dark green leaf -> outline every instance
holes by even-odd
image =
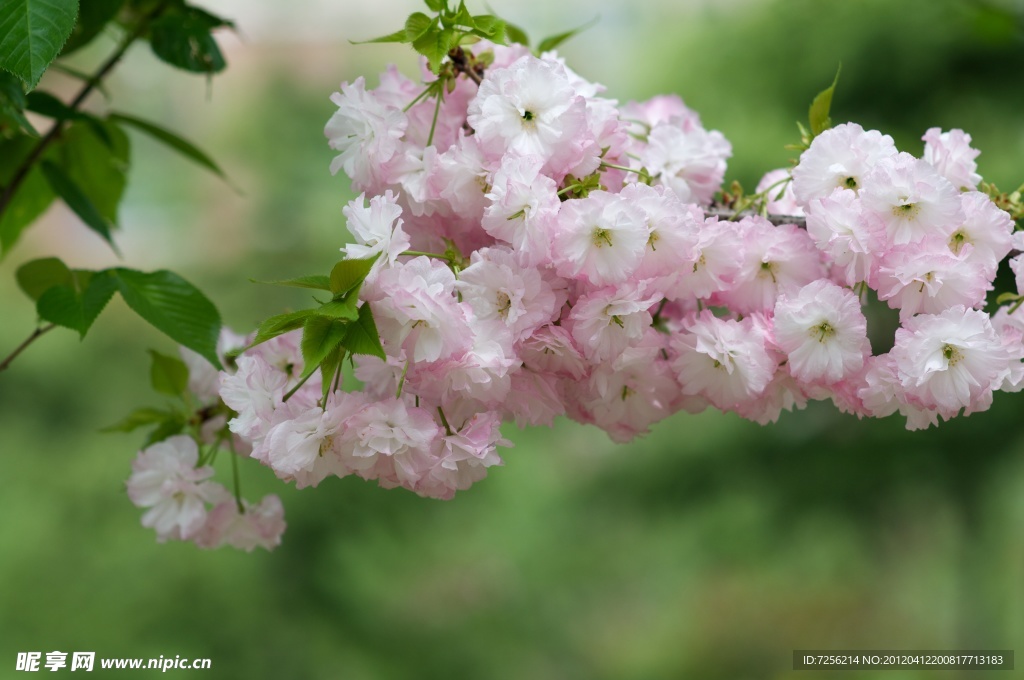
[[[529,44],[529,39],[525,31],[519,27],[511,23],[505,22],[505,31],[507,39],[511,43],[516,43],[528,46]]]
[[[33,136],[39,136],[35,129],[24,115],[24,111],[28,105],[21,81],[12,74],[0,70],[0,137],[5,132],[5,128],[12,128]]]
[[[596,17],[585,24],[571,30],[545,38],[539,44],[535,51],[538,55],[554,49],[567,40],[572,37],[596,24],[600,17]]]
[[[149,350],[152,359],[150,373],[152,387],[158,392],[174,397],[183,396],[187,390],[189,375],[188,367],[181,359],[163,354],[154,350]]]
[[[59,258],[51,257],[33,260],[23,265],[16,271],[16,279],[19,286],[25,294],[33,300],[38,300],[43,293],[50,288],[59,285],[73,286],[72,272]]]
[[[118,225],[118,209],[127,184],[127,172],[130,161],[130,143],[124,132],[115,124],[90,118],[72,122],[62,134],[59,142],[50,148],[45,157],[59,165],[95,206],[101,215],[111,224]]]
[[[330,291],[331,289],[329,276],[321,275],[312,275],[283,280],[264,281],[251,279],[250,281],[254,283],[283,286]]]
[[[186,140],[165,129],[147,121],[124,114],[113,113],[108,116],[109,120],[129,125],[149,135],[226,180],[226,175],[223,171],[208,155]]]
[[[93,272],[76,270],[72,272],[72,282],[51,287],[41,294],[37,302],[37,313],[43,320],[77,331],[83,339],[90,327],[109,301],[117,288],[117,281],[108,271]]]
[[[225,69],[226,63],[211,32],[215,28],[228,24],[223,20],[193,7],[187,7],[180,11],[163,15],[153,22],[150,32],[150,41],[153,51],[159,58],[167,63],[187,71],[211,74]]]
[[[818,135],[831,127],[830,109],[836,85],[837,85],[841,69],[841,63],[838,68],[834,79],[831,85],[816,96],[813,101],[809,109],[809,119],[812,135],[816,137]]]
[[[310,374],[319,367],[329,354],[339,346],[346,335],[347,323],[315,315],[307,318],[303,326],[303,334],[300,346],[304,363],[304,369],[303,376]]]
[[[168,418],[162,421],[148,436],[142,447],[146,448],[154,444],[163,441],[184,431],[186,423],[183,417],[177,414],[171,414]]]
[[[359,259],[348,259],[340,261],[333,268],[329,279],[331,292],[336,296],[344,294],[363,282],[379,256],[379,254],[369,258]]]
[[[88,227],[97,233],[116,250],[111,233],[113,225],[109,223],[92,202],[60,167],[48,160],[44,160],[41,165],[42,172],[52,188]]]
[[[141,427],[176,419],[176,415],[174,413],[146,407],[135,410],[123,419],[112,425],[102,428],[99,432],[131,432]]]
[[[343,300],[333,300],[326,303],[316,310],[317,315],[335,319],[352,320],[356,320],[358,316],[357,306],[358,302],[358,296],[349,295]]]
[[[78,11],[78,0],[3,0],[0,4],[0,68],[16,75],[24,81],[29,89],[33,89],[48,66],[59,53],[72,31]]]
[[[365,303],[359,308],[358,321],[348,324],[347,331],[342,342],[346,349],[353,354],[360,354],[376,356],[381,359],[387,359],[382,346],[369,303]]]
[[[339,344],[324,358],[320,365],[322,378],[323,396],[326,397],[330,390],[336,374],[341,364],[345,351],[344,346]]]
[[[277,315],[267,319],[260,325],[255,338],[249,347],[253,347],[273,338],[302,327],[306,319],[317,312],[313,308],[294,312]]]
[[[37,90],[26,95],[26,109],[43,116],[59,120],[67,120],[86,117],[85,115],[69,107],[56,97],[48,92]]]
[[[217,341],[222,325],[220,315],[213,303],[194,286],[176,274],[167,270],[145,273],[124,268],[110,270],[116,276],[119,290],[128,306],[156,328],[174,340],[204,357],[216,368],[221,369],[216,350]]]
[[[27,226],[43,213],[53,200],[55,196],[37,164],[28,174],[7,205],[0,216],[0,249],[4,254],[11,249]],[[10,140],[0,141],[0,186],[7,186],[19,166],[37,142],[27,137],[17,137]]]
[[[413,42],[422,36],[428,30],[437,25],[429,17],[421,12],[417,12],[410,15],[406,21],[405,26],[405,34],[406,38],[405,42]]]
[[[86,0],[81,4],[77,22],[61,52],[61,56],[67,55],[92,41],[102,30],[107,23],[113,20],[124,3],[124,0]]]

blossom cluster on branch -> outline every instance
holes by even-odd
[[[500,424],[549,425],[560,415],[602,428],[617,442],[627,442],[675,412],[718,408],[764,424],[812,400],[832,400],[842,411],[876,418],[900,411],[912,430],[989,407],[994,392],[1024,386],[1024,319],[1015,306],[990,316],[983,308],[1001,262],[1024,245],[1010,216],[981,191],[970,137],[961,131],[928,130],[922,159],[897,150],[890,136],[848,122],[813,136],[795,168],[771,171],[735,214],[723,211],[722,184],[732,146],[674,95],[621,105],[569,68],[557,54],[480,40],[451,48],[448,62],[423,64],[422,85],[389,67],[372,90],[362,78],[342,85],[324,132],[337,155],[330,171],[345,172],[361,195],[342,209],[353,240],[330,277],[304,277],[283,282],[332,294],[317,308],[274,317],[235,348],[244,349],[222,373],[192,362],[193,391],[223,402],[219,437],[300,487],[315,486],[327,477],[353,475],[434,498],[450,499],[502,463]],[[168,441],[141,452],[130,485],[137,504],[163,503],[146,516],[163,537],[206,539],[203,503],[217,503],[193,451],[179,443],[172,466]],[[899,313],[901,324],[890,352],[872,355],[863,308],[869,289]],[[283,527],[277,516],[236,530],[246,545]],[[352,359],[362,389],[345,391],[341,366]],[[158,468],[176,481],[159,495],[147,486]],[[1020,254],[1009,262],[1024,293],[1024,263]],[[781,222],[773,213],[802,218],[800,224]]]

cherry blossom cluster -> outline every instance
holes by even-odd
[[[982,311],[1001,262],[1024,245],[1010,217],[981,192],[969,134],[928,130],[922,159],[897,150],[890,136],[852,124],[837,125],[815,137],[794,168],[770,172],[757,188],[757,210],[728,214],[715,204],[732,146],[673,95],[620,106],[551,52],[535,57],[523,45],[502,46],[480,41],[470,55],[487,65],[482,77],[452,77],[439,89],[424,66],[420,84],[390,67],[371,90],[361,77],[331,96],[338,108],[324,129],[335,157],[330,171],[345,172],[361,195],[342,209],[353,241],[340,248],[349,259],[376,258],[358,297],[372,311],[384,357],[354,355],[358,391],[338,390],[340,379],[305,368],[299,330],[252,346],[211,383],[231,412],[228,427],[238,449],[300,487],[315,486],[328,476],[354,476],[448,500],[499,466],[500,424],[550,425],[558,415],[597,425],[618,442],[628,442],[674,412],[718,408],[764,424],[812,400],[830,399],[844,412],[879,417],[901,412],[912,430],[989,407],[994,390],[1019,390],[1024,384],[1024,313]],[[128,487],[161,537],[200,537],[223,504],[186,441],[174,438],[142,452]],[[900,314],[892,350],[873,356],[863,307],[869,289]],[[1024,294],[1024,255],[1009,261]]]

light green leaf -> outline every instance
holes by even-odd
[[[25,294],[33,300],[38,300],[40,296],[50,288],[59,285],[73,286],[72,272],[59,258],[49,257],[34,260],[24,264],[16,271],[16,279],[19,286]]]
[[[841,63],[838,68],[834,79],[831,85],[816,96],[813,101],[809,109],[809,119],[812,135],[815,137],[831,127],[830,109],[835,89],[841,70]]]
[[[102,428],[99,432],[131,432],[139,428],[176,419],[176,415],[174,413],[146,407],[135,410],[123,419],[109,426]]]
[[[114,277],[107,271],[92,272],[75,269],[72,273],[72,283],[52,286],[41,294],[36,305],[38,315],[44,320],[77,331],[83,339],[95,320],[105,307],[117,289],[117,283]]]
[[[129,125],[147,134],[200,165],[206,168],[223,179],[227,180],[226,174],[208,155],[186,140],[165,129],[147,121],[129,115],[117,113],[112,113],[108,116],[108,120]]]
[[[529,38],[525,31],[519,27],[511,23],[505,22],[505,31],[507,39],[511,43],[516,43],[528,46],[529,44]]]
[[[1005,292],[998,295],[996,299],[996,304],[1001,305],[1006,303],[1015,301],[1019,300],[1021,296],[1015,293],[1011,292]]]
[[[212,302],[195,287],[177,274],[166,270],[146,273],[124,268],[109,270],[115,275],[120,292],[128,306],[156,328],[178,343],[205,357],[215,368],[221,368],[216,349],[217,341],[222,325],[220,314]]]
[[[430,9],[434,12],[441,12],[447,9],[447,0],[425,0],[425,3],[429,9]]]
[[[315,309],[308,309],[277,315],[267,319],[260,325],[255,338],[249,347],[253,347],[285,333],[301,328],[307,318],[316,313]]]
[[[427,57],[432,72],[439,73],[441,62],[453,46],[454,42],[454,30],[449,28],[439,30],[433,29],[423,34],[420,38],[413,42],[413,47],[421,54]]]
[[[152,387],[158,392],[174,397],[179,397],[185,394],[188,385],[189,373],[188,368],[184,362],[179,358],[163,354],[154,350],[149,350],[152,359],[150,373]]]
[[[497,43],[505,43],[507,27],[505,23],[496,17],[489,15],[479,15],[473,17],[473,22],[479,34]]]
[[[596,16],[594,19],[576,28],[546,38],[541,41],[534,52],[539,55],[545,52],[556,49],[558,46],[570,38],[586,30],[598,22],[600,16]]]
[[[273,285],[330,291],[331,289],[329,276],[320,275],[312,275],[283,280],[264,281],[260,280],[250,279],[250,282],[271,285]]]
[[[329,278],[331,292],[336,296],[343,295],[364,281],[380,254],[369,258],[340,260],[333,268]]]
[[[410,42],[407,38],[407,33],[404,28],[399,31],[372,39],[363,41],[350,41],[350,43],[355,45],[377,43],[405,43]]]
[[[60,167],[48,160],[44,160],[41,165],[42,171],[51,187],[88,227],[100,235],[117,252],[111,233],[112,226],[100,212],[93,203]]]
[[[78,0],[3,0],[0,5],[0,68],[16,75],[23,80],[30,90],[35,87],[48,66],[56,57],[67,40],[74,26],[78,11]]]
[[[436,26],[436,22],[432,21],[430,17],[420,12],[417,12],[410,15],[406,21],[405,26],[405,34],[406,38],[405,42],[413,42],[422,36],[428,30]]]
[[[356,320],[358,316],[357,306],[358,302],[358,296],[348,295],[344,300],[333,300],[326,303],[316,310],[317,315],[334,319],[351,320]]]
[[[339,344],[324,358],[320,365],[322,380],[323,395],[325,399],[331,389],[336,373],[343,359],[345,353],[345,349],[343,345]]]
[[[317,369],[320,365],[341,343],[346,334],[347,323],[320,316],[310,316],[305,321],[303,328],[303,335],[300,346],[304,363],[303,377],[310,374]]]
[[[369,303],[365,303],[359,308],[358,321],[348,324],[346,333],[342,342],[346,349],[353,354],[360,354],[376,356],[381,359],[387,359],[382,346]]]

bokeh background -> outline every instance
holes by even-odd
[[[70,331],[56,330],[26,352],[0,380],[0,677],[12,676],[17,651],[96,651],[102,657],[209,657],[216,678],[450,678],[551,679],[970,678],[971,672],[792,672],[791,653],[797,648],[1024,649],[1024,395],[998,394],[993,409],[926,432],[907,433],[898,417],[865,423],[819,403],[765,428],[726,414],[677,415],[631,445],[615,446],[598,430],[560,421],[553,430],[505,431],[515,445],[487,480],[445,503],[344,478],[298,493],[254,463],[241,466],[244,495],[281,494],[290,528],[275,553],[202,552],[190,544],[157,544],[122,490],[141,436],[97,433],[136,406],[161,403],[148,386],[146,348],[174,349],[115,300],[83,343]],[[924,129],[962,127],[973,135],[983,177],[1011,189],[1024,180],[1024,3],[956,0],[757,0],[490,2],[495,11],[540,38],[601,16],[596,26],[562,47],[570,65],[623,101],[674,91],[735,145],[728,177],[752,186],[764,171],[787,164],[809,101],[843,65],[832,116],[889,132],[902,150],[920,154]],[[391,61],[413,74],[415,60],[398,46],[348,44],[394,30],[419,3],[409,0],[356,3],[322,0],[210,0],[197,3],[237,21],[238,33],[221,36],[229,68],[210,82],[160,65],[143,44],[135,47],[110,81],[111,104],[96,96],[91,106],[137,112],[185,135],[217,157],[241,193],[143,137],[133,136],[133,166],[118,239],[131,266],[178,270],[209,294],[236,331],[302,301],[302,293],[247,282],[328,270],[347,236],[340,208],[352,196],[343,178],[330,176],[322,127],[333,110],[328,98],[341,81],[375,74]],[[33,308],[14,286],[13,270],[31,258],[55,253],[79,268],[115,264],[107,247],[56,205],[0,264],[0,353],[6,354],[35,326]],[[74,62],[89,70],[113,43],[100,43]],[[76,84],[51,73],[44,87],[68,93]]]

